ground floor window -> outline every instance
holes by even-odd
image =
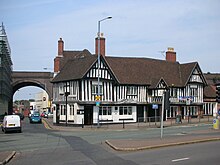
[[[70,105],[70,115],[74,115],[74,105]]]
[[[183,113],[188,116],[189,115],[190,116],[194,116],[198,115],[198,107],[196,106],[188,106],[190,107],[185,107],[185,112],[187,113]]]
[[[66,115],[65,106],[66,105],[60,105],[61,116],[62,115]]]
[[[167,117],[169,118],[176,117],[178,111],[178,107],[176,106],[171,106],[169,110],[167,110]]]
[[[190,109],[190,115],[198,115],[198,107],[194,106],[191,106]]]
[[[203,106],[204,111],[204,115],[213,115],[213,111],[215,108],[215,103],[205,103]]]
[[[108,106],[100,106],[99,109],[99,115],[112,115],[112,107]]]
[[[132,115],[132,107],[128,106],[129,107],[126,106],[122,106],[124,107],[119,107],[119,115]]]

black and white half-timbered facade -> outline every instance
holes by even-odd
[[[170,109],[165,112],[165,120],[176,117],[176,115],[180,115],[184,118],[189,115],[196,117],[202,112],[203,106],[203,96],[204,88],[207,84],[199,65],[197,62],[182,64],[174,60],[176,55],[173,49],[169,49],[167,53],[167,60],[161,60],[146,58],[113,57],[109,56],[101,56],[100,59],[99,73],[98,70],[98,55],[93,55],[86,50],[69,52],[63,51],[55,61],[55,65],[59,64],[56,76],[52,79],[53,87],[53,97],[54,113],[57,117],[53,121],[65,121],[67,116],[68,123],[79,124],[97,124],[99,115],[99,122],[104,123],[138,122],[146,120],[147,118],[161,115],[162,103],[162,96],[165,90],[169,90],[170,96]],[[100,106],[96,106],[96,98],[98,91],[98,75],[100,78],[100,86],[101,102]],[[68,97],[64,94],[68,91]],[[69,60],[60,60],[65,58]],[[156,105],[157,109],[152,105]],[[67,113],[66,111],[67,104]]]

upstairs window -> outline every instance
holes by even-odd
[[[137,94],[137,87],[135,86],[128,86],[127,89],[127,95],[136,96]]]
[[[170,96],[175,97],[177,97],[177,88],[171,88],[170,91]]]
[[[93,84],[92,87],[92,95],[97,95],[98,93],[98,84]],[[104,94],[103,93],[103,88],[101,84],[99,85],[100,89],[100,95]]]
[[[190,91],[190,96],[198,96],[198,88],[191,88]]]

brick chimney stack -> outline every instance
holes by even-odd
[[[58,42],[58,56],[62,56],[63,54],[64,47],[64,43],[61,37]]]
[[[100,55],[105,56],[105,37],[104,39],[103,33],[100,33]],[[98,54],[98,37],[96,37],[95,40],[95,54]]]
[[[175,53],[174,48],[168,47],[168,49],[166,53],[166,61],[175,62],[176,62],[176,51]]]
[[[59,72],[61,68],[60,69],[61,65],[60,67],[61,63],[60,65],[61,61],[62,56],[63,58],[64,44],[64,43],[61,37],[58,41],[58,55],[55,57],[54,62],[54,71],[55,75]]]

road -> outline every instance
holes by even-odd
[[[29,124],[28,119],[23,120],[23,133],[12,133],[6,134],[0,133],[0,151],[14,150],[17,152],[15,157],[9,162],[9,165],[27,165],[31,164],[33,165],[38,164],[45,165],[49,164],[58,165],[64,164],[67,165],[74,164],[79,165],[83,164],[87,165],[91,164],[104,165],[118,164],[122,165],[149,164],[153,165],[166,164],[206,164],[215,165],[219,161],[220,151],[220,142],[214,142],[172,147],[157,149],[135,152],[118,152],[114,151],[104,144],[104,140],[111,138],[122,138],[120,137],[128,138],[137,137],[144,138],[144,136],[150,136],[154,137],[159,135],[157,130],[151,130],[141,133],[135,130],[127,131],[129,130],[121,131],[78,131],[74,132],[56,131],[48,130],[44,128],[43,124]],[[167,136],[176,132],[175,128],[166,130]],[[181,132],[186,131],[185,128],[181,128]],[[192,130],[194,128],[187,128]]]
[[[204,143],[194,144],[179,146],[163,148],[158,149],[148,150],[138,152],[134,152],[118,154],[124,159],[131,160],[136,163],[140,165],[198,165],[196,164],[203,165],[216,165],[220,164],[220,141],[215,141],[217,142],[210,142]]]

